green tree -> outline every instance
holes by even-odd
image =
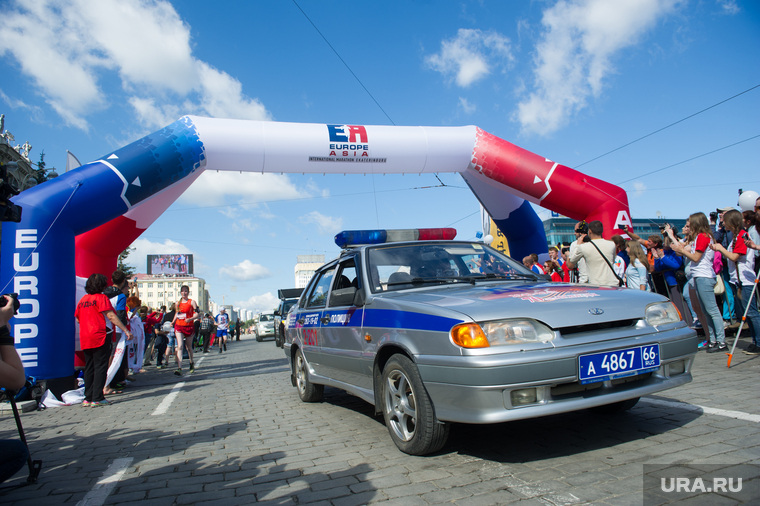
[[[57,177],[58,175],[54,168],[50,169],[46,169],[46,163],[44,160],[45,155],[44,150],[40,153],[40,160],[37,166],[32,175],[38,185],[50,179]]]
[[[127,247],[124,251],[119,254],[118,259],[118,264],[117,268],[123,272],[124,272],[127,278],[131,278],[136,273],[134,268],[131,266],[126,264],[125,261],[128,256],[135,248]]]

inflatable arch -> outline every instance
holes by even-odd
[[[601,220],[608,236],[630,221],[626,195],[621,188],[591,177],[515,146],[474,126],[456,127],[416,127],[280,123],[185,116],[168,126],[104,157],[20,194],[12,200],[23,208],[22,222],[3,224],[0,275],[4,292],[17,292],[22,306],[12,322],[17,348],[28,374],[52,382],[72,377],[75,345],[75,279],[80,281],[96,271],[109,276],[117,264],[117,257],[173,203],[205,169],[281,173],[459,173],[508,239],[512,255],[518,258],[532,252],[545,252],[547,248],[543,226],[529,201],[577,220]]]

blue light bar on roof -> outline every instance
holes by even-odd
[[[427,240],[453,240],[456,236],[456,230],[452,228],[434,228],[432,229],[404,229],[372,230],[342,231],[335,236],[335,242],[339,247],[344,248],[349,246],[375,244],[380,244],[393,242]]]

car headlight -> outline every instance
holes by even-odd
[[[515,345],[529,343],[545,343],[553,340],[555,334],[550,328],[537,321],[529,319],[507,319],[480,324],[474,323],[465,323],[455,326],[451,332],[452,339],[455,344],[467,348],[482,348],[492,346]]]
[[[680,313],[672,302],[653,303],[646,307],[645,316],[647,323],[652,326],[655,326],[678,322],[682,320]]]

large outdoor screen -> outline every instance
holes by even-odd
[[[168,274],[193,275],[193,254],[157,254],[155,255],[147,255],[147,272],[149,275]]]

